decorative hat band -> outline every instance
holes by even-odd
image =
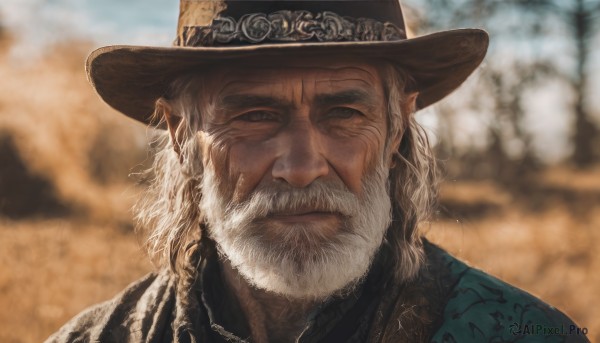
[[[259,13],[245,14],[237,21],[231,17],[216,17],[209,26],[185,26],[179,36],[174,43],[176,46],[193,47],[199,47],[218,46],[228,44],[253,44],[267,42],[295,42],[306,41],[329,42],[354,41],[394,41],[403,40],[407,38],[404,30],[389,22],[381,22],[373,19],[344,17],[330,11],[326,11],[315,14],[302,10],[297,11],[281,10],[269,14]]]

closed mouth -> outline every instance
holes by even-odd
[[[343,216],[343,214],[339,212],[335,211],[331,211],[318,209],[294,209],[296,210],[284,211],[270,212],[267,216],[267,218],[295,217],[308,216]]]
[[[289,216],[294,216],[313,215],[339,215],[341,214],[337,212],[323,211],[302,211],[300,212],[282,212],[269,214],[268,217]]]

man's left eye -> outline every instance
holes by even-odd
[[[278,116],[274,113],[267,111],[257,110],[255,111],[251,111],[237,117],[236,119],[239,120],[249,122],[273,122],[278,120]]]
[[[361,116],[364,114],[363,113],[355,109],[346,107],[337,107],[328,111],[326,117],[329,118],[343,119],[347,119],[351,118],[355,116]]]

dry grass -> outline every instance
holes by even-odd
[[[54,185],[58,196],[75,209],[73,217],[53,220],[31,219],[20,221],[0,220],[0,339],[0,343],[40,342],[85,307],[111,297],[152,268],[126,224],[131,220],[129,211],[135,188],[125,176],[131,166],[144,160],[146,135],[144,128],[117,114],[99,101],[86,82],[83,70],[84,48],[69,46],[58,47],[43,60],[26,67],[7,58],[6,43],[0,43],[0,120],[0,129],[10,132],[24,161],[33,173],[41,175]],[[583,202],[589,210],[573,213],[571,204],[558,197],[536,213],[508,193],[487,182],[445,184],[443,190],[444,198],[474,208],[484,203],[491,209],[477,219],[455,221],[447,219],[433,223],[426,230],[428,237],[470,263],[526,290],[565,311],[581,325],[589,328],[590,338],[600,341],[600,311],[597,297],[600,291],[600,256],[595,252],[600,236],[600,203]],[[578,193],[600,190],[600,169],[582,173],[563,168],[550,170],[538,178],[544,184]]]
[[[0,218],[0,338],[0,342],[40,342],[63,323],[86,306],[108,298],[150,269],[149,263],[141,253],[130,229],[123,229],[131,220],[129,211],[137,189],[127,177],[131,167],[145,160],[146,132],[143,127],[121,116],[100,101],[86,81],[83,65],[87,51],[87,44],[69,44],[57,46],[42,59],[35,61],[22,61],[11,59],[9,54],[10,40],[5,37],[0,44],[0,135],[8,133],[29,173],[42,178],[52,184],[57,198],[71,208],[72,217],[61,220],[30,219],[26,221],[14,222]],[[4,158],[6,151],[0,151],[0,167]],[[0,200],[8,201],[0,188]],[[35,203],[36,195],[32,193],[30,201]]]
[[[29,342],[41,342],[70,318],[87,306],[110,298],[131,282],[151,270],[151,265],[139,248],[135,238],[129,231],[124,231],[114,227],[66,220],[44,221],[0,222],[0,315],[0,342],[12,343]]]

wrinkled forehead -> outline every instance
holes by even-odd
[[[287,89],[301,87],[304,92],[311,93],[333,92],[344,89],[352,89],[356,88],[378,93],[384,88],[381,73],[381,67],[372,62],[351,59],[333,60],[325,58],[318,59],[279,61],[265,61],[229,66],[219,66],[213,69],[206,77],[212,86],[211,93],[218,98],[224,95],[231,94],[252,92],[283,91]]]

